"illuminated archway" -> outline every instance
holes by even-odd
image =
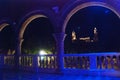
[[[27,30],[29,25],[29,23],[30,25],[32,21],[33,22],[35,20],[42,19],[40,18],[48,19],[51,24],[52,24],[48,17],[44,15],[38,14],[36,15],[34,15],[25,20],[20,30],[19,37],[20,42],[19,46],[20,48],[20,52],[23,50],[22,44],[24,40],[25,29],[26,30]],[[52,26],[53,27],[49,29],[51,29],[54,27]],[[31,27],[32,27],[32,26],[31,25]],[[34,33],[33,32],[33,34],[34,34]],[[51,33],[51,35],[52,35],[52,34]],[[22,50],[21,49],[22,47]]]
[[[112,11],[120,18],[120,14],[111,6],[108,4],[101,2],[86,2],[88,3],[84,3],[82,4],[77,6],[70,11],[67,15],[63,23],[63,29],[62,30],[64,33],[68,22],[72,16],[73,15],[78,11],[84,8],[91,6],[99,6],[104,7],[111,10]]]

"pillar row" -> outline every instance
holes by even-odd
[[[64,48],[64,40],[66,36],[66,34],[62,32],[63,33],[57,33],[53,34],[53,35],[55,39],[56,43],[57,57],[57,68],[58,66],[57,71],[58,72],[62,73],[64,66],[63,60]]]

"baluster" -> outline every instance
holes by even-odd
[[[73,59],[73,55],[71,58],[71,68],[73,68],[74,63]]]
[[[75,59],[75,68],[78,68],[78,60],[76,56]]]
[[[116,56],[113,56],[114,65],[114,69],[116,69]]]
[[[46,56],[46,68],[48,68],[48,56]]]
[[[48,56],[48,68],[50,68],[50,56]]]
[[[41,69],[41,56],[39,56],[39,66]]]
[[[108,56],[108,69],[112,69],[112,60],[111,56]]]
[[[44,59],[42,55],[41,57],[42,61],[41,59],[42,63],[41,61],[42,65],[42,68],[44,68]]]
[[[100,69],[100,59],[98,55],[97,58],[97,68]]]
[[[88,57],[86,55],[85,60],[85,69],[88,69]]]
[[[44,68],[44,57],[42,60],[42,68]],[[43,56],[42,55],[42,57],[43,57]]]
[[[79,57],[77,55],[76,60],[76,65],[77,67],[75,68],[79,68]]]
[[[83,56],[83,69],[86,69],[86,58],[87,57]]]
[[[22,55],[22,67],[24,64],[24,57]]]
[[[54,60],[53,56],[50,56],[50,58],[51,62],[50,60],[51,68],[55,67],[54,66]]]
[[[108,65],[107,56],[105,56],[105,69],[108,69]]]
[[[71,57],[67,57],[67,68],[71,68]]]
[[[119,56],[116,56],[116,69],[119,69]]]
[[[33,63],[33,58],[31,56],[30,64],[32,67]]]
[[[102,69],[102,57],[100,56],[98,56],[99,60],[100,69]]]
[[[20,66],[23,66],[23,56],[21,56],[22,61],[22,65]]]
[[[70,57],[66,57],[66,61],[67,59],[66,63],[66,67],[69,68],[70,66]]]
[[[84,69],[84,57],[81,57],[81,67],[82,65],[81,69]]]
[[[54,68],[54,56],[52,56],[52,68]]]
[[[87,69],[90,69],[90,57],[87,57]],[[96,62],[97,62],[97,61],[96,60]],[[97,65],[96,64],[96,66],[97,66]]]
[[[57,67],[57,60],[55,55],[55,70]]]
[[[118,69],[120,69],[120,56],[118,56]]]
[[[52,56],[50,56],[50,68],[52,68]]]
[[[64,68],[66,68],[66,57],[62,57],[64,58],[63,62],[64,60]]]
[[[54,68],[54,57],[52,55],[52,68]]]
[[[44,67],[43,66],[42,63],[42,59],[40,55],[40,68]]]
[[[55,68],[55,56],[53,56],[54,60],[53,65],[54,63],[54,70]]]
[[[24,57],[24,67],[25,65],[25,55]]]
[[[45,64],[47,64],[46,60],[47,56],[44,56],[44,68],[47,68],[47,65]]]
[[[28,56],[25,56],[25,63],[26,61],[25,65],[28,66]]]
[[[79,57],[79,59],[80,69],[82,69],[82,57]]]
[[[76,68],[75,57],[73,55],[73,59],[72,62],[73,60],[72,68]]]

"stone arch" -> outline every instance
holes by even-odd
[[[22,53],[21,52],[21,46],[23,41],[24,41],[23,37],[25,30],[29,24],[29,23],[38,18],[45,17],[43,18],[48,18],[53,26],[53,30],[54,28],[54,24],[56,23],[53,24],[54,19],[52,18],[53,19],[49,18],[53,15],[47,15],[47,14],[43,12],[42,12],[37,11],[33,12],[29,14],[26,16],[25,17],[23,21],[21,22],[23,22],[19,30],[18,37],[18,54]],[[48,12],[49,14],[49,11]]]
[[[30,17],[26,20],[25,21],[22,25],[21,29],[20,30],[19,37],[20,39],[23,38],[23,35],[26,28],[28,24],[32,21],[37,18],[43,17],[48,18],[46,16],[39,14],[35,14],[37,15],[34,15]]]
[[[0,31],[1,31],[6,27],[10,25],[7,21],[1,21],[0,26]]]
[[[15,43],[14,42],[15,42],[15,36],[14,35],[15,35],[15,32],[14,32],[14,25],[13,22],[10,21],[10,20],[3,20],[0,22],[0,32],[2,32],[5,28],[9,28],[11,32],[12,31],[12,33],[10,33],[10,36],[14,36],[12,39],[14,40],[14,41],[12,41],[13,43],[11,43],[14,47],[12,49],[9,47],[9,48],[7,52],[5,51],[5,53],[7,53],[7,54],[15,54]],[[6,33],[9,34],[9,33]],[[9,40],[10,41],[11,39]],[[9,31],[8,31],[9,32]],[[6,37],[6,36],[5,37]],[[7,36],[8,37],[8,36]],[[11,38],[11,37],[10,37]],[[13,44],[14,43],[14,44]]]
[[[5,27],[9,25],[8,23],[4,23],[0,25],[0,31],[2,31]]]
[[[73,15],[78,11],[84,8],[91,6],[99,6],[104,7],[111,10],[112,11],[120,18],[120,15],[113,7],[106,3],[100,2],[88,2],[84,3],[75,7],[69,12],[64,12],[66,13],[62,15],[66,15],[65,19],[64,19],[63,23],[62,27],[63,26],[62,30],[64,33],[68,22]],[[68,13],[67,15],[65,14]],[[69,9],[70,9],[70,8],[69,7]]]

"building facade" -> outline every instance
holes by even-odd
[[[118,0],[114,1],[106,0],[72,0],[63,0],[65,1],[58,0],[56,1],[52,0],[48,1],[40,0],[33,0],[27,1],[29,0],[23,0],[19,1],[13,0],[12,1],[2,0],[1,2],[0,0],[1,5],[0,6],[1,13],[0,14],[0,30],[1,30],[8,25],[11,25],[14,30],[15,30],[16,38],[15,38],[17,43],[16,48],[18,54],[22,54],[20,53],[21,49],[21,45],[24,40],[23,38],[24,32],[26,28],[30,22],[37,18],[43,17],[47,17],[51,22],[53,24],[54,32],[54,37],[56,41],[56,42],[59,46],[58,48],[61,48],[60,50],[58,51],[62,51],[63,47],[60,46],[64,46],[64,39],[66,35],[65,32],[66,26],[68,22],[72,15],[74,15],[77,11],[86,7],[93,6],[99,6],[107,8],[114,12],[119,18],[120,16],[120,4],[119,6],[120,1]]]
[[[23,36],[25,31],[27,27],[30,23],[32,21],[37,18],[43,17],[48,18],[51,22],[53,26],[54,31],[53,35],[56,42],[57,50],[57,57],[60,58],[56,61],[58,61],[59,70],[61,70],[63,67],[62,63],[63,65],[62,56],[64,53],[64,40],[66,36],[65,32],[66,26],[72,15],[73,15],[78,11],[81,9],[91,6],[99,6],[107,8],[114,12],[120,19],[120,0],[18,0],[11,0],[13,1],[5,0],[1,0],[0,3],[0,11],[1,9],[0,16],[0,31],[2,31],[6,26],[11,25],[16,35],[15,37],[16,45],[16,50],[15,48],[16,54],[15,52],[16,56],[17,56],[21,54],[21,47],[22,43],[24,40]]]

